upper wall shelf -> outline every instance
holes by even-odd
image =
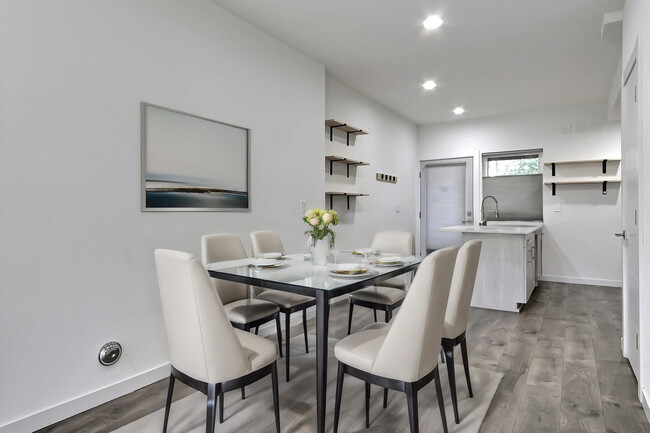
[[[367,135],[368,132],[356,127],[340,121],[333,119],[329,119],[325,121],[326,126],[329,126],[330,130],[330,142],[333,138],[333,129],[338,129],[346,132],[347,136],[347,144],[349,147],[349,141],[350,135]]]
[[[586,176],[571,176],[558,179],[547,180],[543,184],[552,186],[552,195],[556,195],[556,185],[565,184],[602,184],[602,195],[607,194],[607,183],[620,183],[621,179],[616,173],[616,168],[613,175],[607,175],[608,163],[620,163],[620,159],[617,158],[613,159],[601,159],[579,160],[566,161],[548,162],[544,163],[544,166],[551,167],[551,179],[556,176],[556,165],[601,164],[601,168],[600,173],[589,174]]]
[[[552,171],[552,176],[555,176],[556,165],[565,165],[586,164],[597,163],[602,164],[602,172],[603,174],[607,173],[607,163],[612,162],[616,163],[622,161],[619,159],[594,159],[590,160],[578,160],[566,161],[548,162],[544,163],[544,166],[550,166]]]
[[[350,165],[357,166],[366,166],[370,165],[369,163],[335,155],[329,155],[325,157],[326,161],[329,161],[330,169],[330,175],[334,174],[333,173],[333,162],[339,162],[347,164],[347,177],[350,177]]]

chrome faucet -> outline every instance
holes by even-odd
[[[498,203],[497,199],[493,196],[492,195],[488,195],[487,197],[486,195],[482,201],[481,208],[481,220],[479,224],[481,226],[487,226],[487,220],[484,215],[484,204],[486,199],[491,198],[494,200],[496,206],[495,213],[495,218],[499,218],[498,209]]]

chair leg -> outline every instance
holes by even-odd
[[[245,392],[245,387],[241,387],[241,399],[244,400],[245,400],[246,397]]]
[[[369,411],[370,391],[370,384],[369,382],[365,382],[365,428],[369,428]]]
[[[383,408],[387,408],[388,390],[388,388],[384,388],[383,399]]]
[[[338,366],[337,383],[336,388],[335,403],[334,418],[333,429],[333,433],[337,433],[340,413],[340,408],[341,404],[343,383],[344,377],[343,364],[339,361]]]
[[[280,433],[280,425],[279,402],[278,381],[277,364],[275,361],[273,364],[271,377],[272,381],[273,398],[275,418],[276,429],[276,433]]]
[[[216,384],[212,383],[208,383],[207,405],[206,424],[206,433],[214,433],[215,428],[216,410],[216,400],[217,396],[216,389]]]
[[[285,349],[285,370],[286,382],[290,382],[290,313],[287,311],[285,314],[285,330],[286,334]]]
[[[373,308],[373,314],[375,323],[376,322],[378,321],[377,316],[377,310]]]
[[[385,322],[388,323],[389,323],[392,318],[392,311],[393,310],[389,309],[385,311]]]
[[[459,419],[456,388],[455,379],[454,350],[454,347],[452,343],[450,343],[445,345],[445,354],[451,395],[454,415],[455,420],[456,424],[459,424]]]
[[[277,314],[275,319],[276,321],[276,330],[278,341],[279,354],[281,358],[283,357],[282,342],[282,338],[280,320],[279,314]]]
[[[348,334],[349,336],[351,332],[351,328],[352,318],[353,314],[354,304],[350,302],[349,307],[348,327]]]
[[[443,349],[441,345],[440,352],[441,361],[444,365],[445,361],[445,354]]]
[[[303,312],[303,330],[305,343],[305,347],[306,353],[309,353],[308,335],[307,328],[307,315],[306,310],[308,309],[304,308],[302,314]]]
[[[163,433],[166,433],[167,429],[169,414],[171,405],[174,386],[175,382],[175,378],[173,374],[170,374],[169,380],[168,393],[166,403],[163,428]]]
[[[410,428],[411,433],[419,433],[418,408],[417,391],[411,383],[407,383],[405,389],[406,396],[408,409]]]
[[[441,415],[441,419],[443,426],[443,432],[448,433],[448,430],[445,410],[442,391],[440,383],[440,378],[438,369],[436,366],[434,374],[434,380],[436,389],[436,393],[439,405]]]
[[[255,335],[258,335],[259,330],[259,326],[258,325],[255,329]]]
[[[463,363],[467,384],[470,398],[474,397],[471,385],[470,374],[469,370],[468,355],[466,341],[464,338],[460,343]]]
[[[223,424],[224,418],[224,393],[221,393],[219,396],[219,423],[222,424]]]

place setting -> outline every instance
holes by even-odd
[[[253,259],[251,264],[249,264],[249,268],[260,269],[274,269],[283,268],[288,266],[287,259],[284,253],[277,252],[272,252],[268,253],[265,253],[254,259]]]

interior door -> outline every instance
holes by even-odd
[[[639,348],[639,249],[638,223],[639,195],[639,165],[641,158],[639,145],[638,100],[638,67],[635,56],[631,61],[626,71],[622,95],[622,111],[624,109],[622,133],[622,232],[616,235],[622,237],[623,277],[623,355],[627,357],[637,378],[639,378],[639,367],[640,363]]]
[[[420,175],[421,179],[421,201],[420,205],[421,229],[421,254],[427,254],[435,250],[449,246],[458,246],[462,244],[462,233],[454,232],[442,232],[439,228],[473,222],[472,199],[472,158],[465,158],[425,161],[421,163]]]

